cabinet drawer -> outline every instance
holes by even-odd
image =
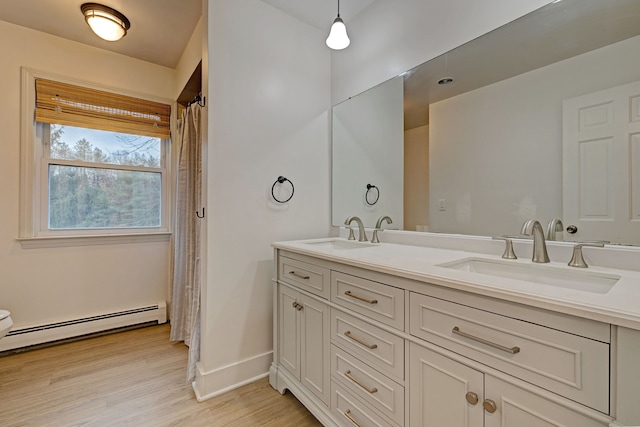
[[[404,330],[404,290],[362,278],[338,272],[331,271],[331,301],[342,306],[400,330]]]
[[[349,427],[399,427],[388,421],[381,416],[334,381],[331,381],[331,410],[342,426]]]
[[[412,293],[410,297],[410,334],[469,357],[497,369],[579,402],[604,413],[609,413],[609,348],[608,344],[489,312],[426,296]]]
[[[347,314],[336,309],[331,309],[331,341],[338,346],[399,382],[404,383],[404,339]]]
[[[381,412],[384,416],[401,425],[404,423],[404,387],[337,347],[332,344],[331,353],[331,372],[336,381],[351,392]]]
[[[278,279],[282,281],[306,290],[316,295],[329,299],[330,289],[330,269],[302,261],[281,256],[279,259],[279,264]]]
[[[496,413],[491,415],[506,421],[509,426],[549,426],[608,427],[620,424],[596,420],[581,413],[563,406],[553,399],[549,399],[525,390],[490,375],[485,375],[485,398],[492,399],[498,404]]]

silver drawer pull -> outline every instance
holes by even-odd
[[[289,274],[302,279],[306,280],[310,279],[310,276],[301,274],[295,271],[290,271]]]
[[[498,344],[492,342],[476,336],[467,333],[460,330],[456,325],[452,330],[452,333],[469,339],[489,346],[497,349],[511,354],[515,354],[520,352],[520,348],[516,346],[511,348]]]
[[[360,339],[353,336],[352,336],[350,331],[346,331],[345,330],[344,335],[354,341],[370,349],[375,349],[377,348],[377,344],[371,344],[367,343]]]
[[[344,294],[349,297],[360,300],[373,305],[378,303],[378,301],[374,299],[375,300],[371,300],[364,297],[353,294],[351,291],[348,291],[344,292]]]
[[[350,371],[351,370],[348,370],[343,373],[346,377],[371,394],[376,393],[378,390],[374,387],[370,387],[364,384],[359,380],[352,375]]]
[[[351,421],[354,425],[358,427],[362,427],[353,417],[350,410],[345,410],[344,413],[345,417],[347,417],[349,421]]]

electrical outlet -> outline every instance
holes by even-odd
[[[438,202],[438,210],[441,211],[446,211],[446,199],[439,199]]]

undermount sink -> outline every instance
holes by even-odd
[[[491,260],[476,258],[467,258],[460,260],[437,265],[441,267],[482,274],[537,283],[546,285],[573,289],[588,292],[603,294],[609,292],[621,277],[602,273],[579,270],[574,271],[546,265],[525,264],[514,262]]]
[[[351,240],[337,239],[330,240],[306,242],[304,244],[312,245],[316,247],[320,247],[341,250],[354,249],[377,246],[376,244]]]

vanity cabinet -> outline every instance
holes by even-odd
[[[482,427],[606,427],[613,421],[611,407],[615,407],[609,372],[615,367],[611,325],[440,286],[417,280],[277,249],[274,264],[278,270],[275,283],[274,360],[270,372],[271,385],[283,393],[288,388],[326,426],[365,427],[475,426]]]
[[[278,324],[281,338],[279,342],[279,364],[288,371],[309,391],[319,398],[325,405],[329,406],[329,368],[330,364],[329,351],[329,321],[330,311],[328,306],[320,300],[303,294],[283,284],[279,290]]]
[[[576,331],[560,317],[554,320],[553,328],[517,319],[492,312],[412,292],[410,299],[410,330],[411,334],[461,354],[513,376],[578,402],[604,413],[609,413],[609,335],[600,337],[604,342],[578,334],[592,331]],[[527,308],[522,306],[520,316],[526,314]]]
[[[417,344],[410,343],[410,426],[484,427],[542,427],[555,426],[602,427],[606,425],[560,405],[551,400],[462,364]]]
[[[337,305],[331,309],[331,337],[332,413],[346,426],[379,426],[396,427],[405,425],[405,340],[397,334],[405,328],[405,290],[396,287],[332,269],[330,288],[331,302]]]

